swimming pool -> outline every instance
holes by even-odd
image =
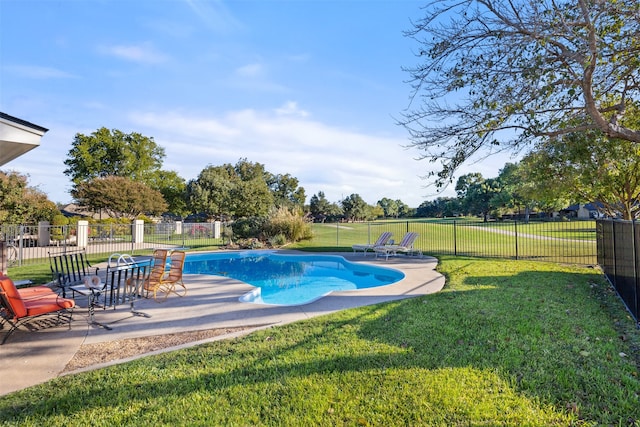
[[[310,303],[334,291],[353,290],[389,285],[404,278],[404,273],[394,269],[350,262],[339,256],[325,255],[298,255],[280,254],[273,251],[245,251],[241,252],[207,253],[192,253],[187,255],[184,267],[184,274],[206,274],[230,277],[257,287],[239,299],[244,302],[278,305],[298,305]]]

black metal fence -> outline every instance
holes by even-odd
[[[425,254],[504,258],[558,262],[585,265],[596,265],[596,232],[595,221],[532,221],[528,223],[512,221],[481,222],[457,219],[444,220],[384,221],[353,223],[312,224],[314,240],[304,243],[306,247],[335,250],[350,250],[352,244],[373,243],[384,230],[392,232],[394,241],[399,242],[406,232],[417,232],[419,236],[414,246]],[[115,252],[133,254],[148,254],[155,248],[210,248],[225,245],[228,225],[223,223],[160,223],[146,224],[137,230],[134,224],[89,224],[83,232],[77,224],[61,226],[0,226],[0,240],[5,240],[9,246],[10,267],[33,264],[48,260],[48,254],[74,250],[78,247],[78,238],[85,234],[87,254],[110,254]]]
[[[455,219],[447,220],[385,221],[365,223],[314,224],[314,236],[320,236],[333,233],[333,237],[325,237],[326,243],[341,247],[359,243],[373,243],[382,232],[391,231],[396,242],[400,241],[406,232],[417,232],[419,236],[414,246],[425,254],[466,256],[545,261],[584,265],[595,265],[597,261],[596,257],[595,222],[591,220],[557,221],[532,221],[528,222],[510,221],[481,222]]]
[[[564,221],[532,221],[528,223],[513,221],[481,222],[453,219],[447,220],[385,221],[357,223],[312,224],[314,238],[304,246],[334,249],[350,249],[352,244],[373,243],[382,232],[390,231],[398,243],[407,232],[417,232],[419,236],[414,247],[426,254],[503,258],[546,261],[585,265],[599,265],[637,321],[640,317],[640,227],[633,221],[610,220]],[[108,255],[116,252],[134,254],[150,253],[154,248],[210,248],[223,245],[228,225],[217,223],[161,223],[147,224],[136,230],[135,224],[90,224],[86,233],[86,254]],[[30,226],[0,225],[0,239],[8,255],[2,268],[48,262],[48,254],[77,249],[78,225],[52,226]]]
[[[616,290],[619,295],[636,321],[640,321],[640,228],[635,221],[629,221],[605,219],[601,219],[596,221],[597,239],[597,260],[607,278]]]
[[[135,224],[87,224],[86,239],[80,246],[85,248],[88,255],[108,256],[114,253],[124,253],[136,255],[151,253],[155,248],[194,248],[224,245],[223,236],[226,225],[218,223],[160,223],[156,224],[145,224],[137,231]],[[78,240],[82,234],[77,223],[63,226],[37,225],[0,225],[0,238],[6,252],[6,267],[15,267],[48,262],[49,255],[78,250]]]

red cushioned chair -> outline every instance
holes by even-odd
[[[70,299],[62,298],[49,288],[45,286],[40,286],[29,288],[17,289],[12,280],[6,276],[0,276],[0,329],[5,321],[11,325],[10,330],[6,333],[0,345],[5,343],[9,336],[20,326],[40,316],[51,314],[56,314],[58,323],[63,316],[67,314],[70,323],[72,310],[75,306],[75,302]]]

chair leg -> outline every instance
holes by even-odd
[[[57,312],[56,321],[57,325],[61,325],[61,320],[62,318],[67,316],[68,314],[68,321],[69,331],[71,328],[71,324],[73,312],[73,309],[68,309],[64,311],[62,310],[61,310]]]
[[[176,282],[176,284],[181,286],[183,288],[180,291],[176,290],[176,286],[173,287],[173,292],[180,297],[184,297],[185,296],[187,292],[187,288],[186,287],[182,281],[178,281],[180,282]]]
[[[4,329],[4,322],[5,322],[11,325],[11,328],[5,333],[0,345],[4,345],[7,340],[20,326],[40,317],[50,315],[54,313],[46,313],[41,315],[31,317],[23,318],[14,322],[9,319],[3,318],[3,322],[0,322],[0,329]],[[56,326],[60,325],[61,321],[60,320],[63,315],[69,315],[69,329],[71,329],[71,322],[73,313],[72,309],[61,309],[56,312]]]
[[[167,286],[166,284],[161,284],[154,289],[154,293],[153,297],[156,302],[162,302],[166,301],[168,297],[171,292],[171,286]],[[163,293],[164,293],[162,300],[158,300],[158,292]]]
[[[11,327],[5,334],[0,344],[1,345],[5,344],[5,343],[11,334],[18,328],[19,322],[17,322],[15,323],[7,319],[5,319],[7,323],[8,323],[12,326]]]

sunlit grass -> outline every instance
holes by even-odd
[[[63,378],[0,398],[0,421],[7,425],[296,425],[418,425],[439,426],[462,425],[546,426],[553,425],[632,425],[640,416],[640,382],[638,378],[640,334],[619,301],[596,270],[545,263],[444,257],[438,269],[448,278],[444,291],[430,296],[342,311],[331,315],[257,332],[243,338],[213,343],[91,372]]]
[[[417,232],[419,237],[414,246],[431,255],[458,255],[499,258],[527,259],[589,265],[596,264],[595,221],[532,222],[528,224],[509,222],[493,222],[487,223],[471,218],[439,220],[378,221],[369,223],[312,224],[314,237],[311,241],[299,242],[291,247],[305,249],[350,251],[353,244],[373,242],[382,231],[392,231],[397,243],[407,231]]]

